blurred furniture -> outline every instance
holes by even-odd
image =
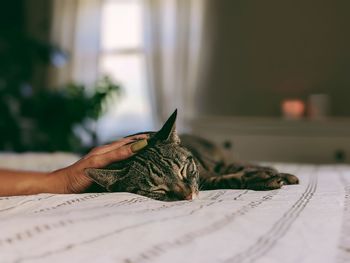
[[[324,163],[336,163],[343,162],[350,163],[350,119],[332,119],[320,121],[300,120],[285,120],[277,118],[249,118],[227,117],[201,117],[188,122],[188,125],[193,133],[212,140],[227,148],[232,156],[239,159],[246,160],[283,162]]]

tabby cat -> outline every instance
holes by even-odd
[[[267,190],[278,189],[284,184],[298,184],[297,176],[279,172],[273,168],[236,163],[226,164],[225,159],[219,148],[207,140],[191,135],[178,136],[175,129],[177,111],[175,111],[158,132],[149,132],[148,146],[127,160],[115,163],[103,169],[87,169],[86,174],[106,190],[112,192],[129,192],[134,193],[158,200],[166,201],[187,200],[193,200],[198,194],[199,190],[222,189],[240,189]]]

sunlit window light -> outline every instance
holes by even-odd
[[[97,132],[100,142],[104,142],[113,140],[121,136],[143,131],[153,130],[152,114],[146,78],[146,66],[143,48],[143,5],[141,0],[105,0],[102,8],[101,35],[101,49],[99,61],[99,70],[101,75],[107,75],[121,85],[122,89],[122,96],[109,111],[105,116],[100,119],[97,128]]]

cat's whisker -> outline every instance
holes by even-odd
[[[203,190],[204,182],[205,181],[200,181],[198,187],[199,192],[201,190]]]

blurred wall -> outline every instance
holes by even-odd
[[[51,10],[52,0],[23,0],[24,14],[24,29],[27,33],[27,34],[36,39],[46,43],[50,43],[51,17],[52,15]],[[47,77],[48,73],[47,72],[48,69],[46,64],[36,64],[33,73],[31,84],[35,87],[46,87],[48,82]]]
[[[318,93],[325,93],[330,95],[332,114],[336,116],[350,116],[350,110],[348,106],[350,99],[350,18],[349,14],[350,6],[350,1],[346,0],[288,0],[284,1],[274,0],[234,0],[210,1],[209,14],[209,21],[212,32],[212,46],[213,50],[209,71],[197,93],[197,100],[199,112],[205,114],[256,116],[280,116],[280,103],[283,98],[300,98],[306,100],[309,94]]]
[[[39,40],[44,41],[49,41],[50,37],[50,22],[52,14],[51,13],[51,9],[52,1],[48,0],[24,0],[25,30],[32,36]]]
[[[21,46],[21,42],[28,38],[35,39],[44,43],[48,43],[50,34],[51,0],[7,0],[0,2],[0,53],[2,51],[6,53],[5,49],[7,49],[6,43],[12,39],[17,39],[18,48],[12,45],[12,48],[17,48],[19,49],[17,53],[20,54],[27,47]],[[33,74],[30,81],[32,86],[37,87],[42,87],[46,85],[47,74],[46,70],[48,65],[38,63],[33,66]]]

